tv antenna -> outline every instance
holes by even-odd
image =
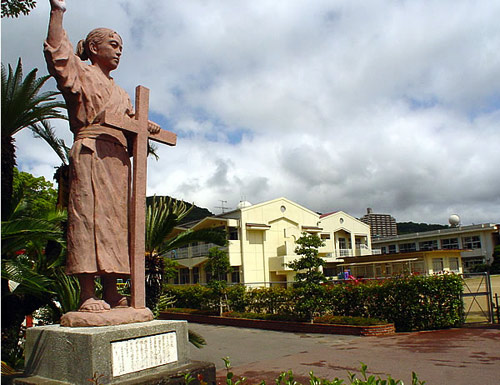
[[[221,206],[214,207],[217,209],[221,209],[223,215],[226,212],[224,211],[230,208],[225,206],[225,204],[227,204],[227,201],[226,200],[218,200],[221,202]]]

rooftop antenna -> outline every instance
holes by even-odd
[[[218,200],[221,202],[221,206],[218,206],[214,208],[221,209],[222,213],[223,214],[224,214],[226,209],[228,209],[230,208],[225,206],[225,204],[227,204],[227,202],[226,200]]]

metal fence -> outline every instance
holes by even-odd
[[[464,321],[466,324],[477,323],[495,323],[493,298],[492,291],[491,278],[489,273],[462,273],[463,283],[463,292],[462,296],[464,304]]]

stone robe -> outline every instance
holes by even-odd
[[[113,79],[107,77],[97,68],[84,62],[73,53],[73,48],[64,32],[64,38],[59,47],[52,47],[45,41],[44,51],[49,73],[54,76],[67,104],[70,124],[75,140],[70,152],[70,186],[68,210],[68,254],[66,268],[68,274],[92,273],[96,275],[109,274],[130,275],[128,214],[130,187],[130,161],[127,149],[127,140],[123,132],[101,125],[103,112],[108,111],[113,113],[133,115],[132,105],[126,92],[114,83]]]

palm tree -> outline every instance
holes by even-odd
[[[146,262],[146,297],[148,307],[154,309],[161,293],[162,285],[165,279],[165,265],[166,257],[163,256],[170,251],[193,242],[202,242],[213,243],[222,246],[226,243],[226,233],[219,230],[211,229],[194,230],[189,229],[180,233],[175,236],[171,236],[174,229],[191,211],[195,205],[188,206],[185,202],[167,197],[159,197],[155,196],[148,199],[146,217],[145,254]]]
[[[11,205],[12,189],[13,168],[16,164],[14,135],[25,127],[32,127],[45,119],[58,118],[67,119],[58,109],[66,107],[64,103],[54,98],[60,93],[53,91],[39,92],[50,76],[36,77],[37,69],[33,69],[23,80],[22,60],[19,59],[15,72],[9,64],[8,72],[2,63],[1,70],[1,112],[1,148],[2,156],[1,173],[2,185],[1,189],[2,219],[6,220],[10,214],[12,209]]]
[[[66,219],[66,213],[61,211],[41,212],[31,212],[22,197],[16,194],[13,204],[14,208],[7,221],[2,221],[2,251],[2,353],[13,366],[17,366],[19,359],[22,355],[22,347],[19,343],[21,325],[26,315],[30,315],[36,310],[44,306],[49,308],[56,319],[65,312],[76,309],[79,301],[79,287],[78,282],[75,278],[66,276],[63,271],[65,255],[65,244],[63,235],[62,224]]]

